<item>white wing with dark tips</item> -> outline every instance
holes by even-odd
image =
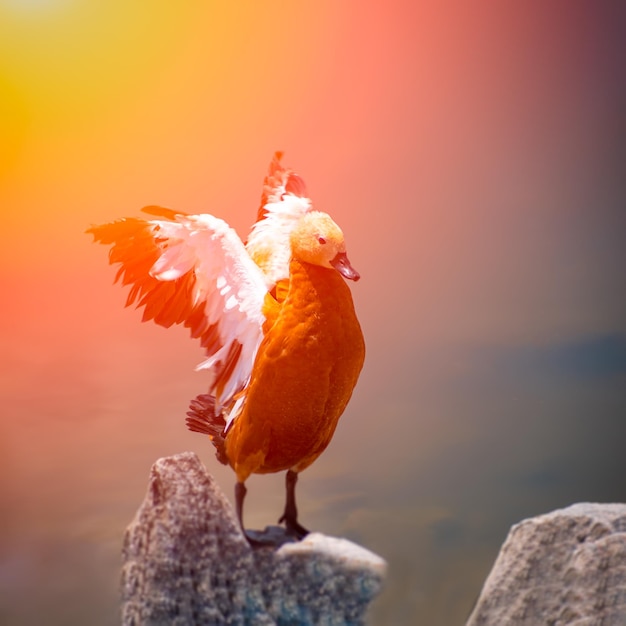
[[[121,264],[116,280],[132,285],[126,305],[136,302],[138,307],[144,307],[143,321],[151,319],[163,326],[182,324],[189,328],[193,337],[199,339],[208,356],[197,368],[210,370],[212,374],[208,393],[215,396],[217,409],[230,404],[236,394],[243,389],[249,380],[255,355],[262,337],[263,304],[267,289],[263,273],[251,258],[235,231],[222,220],[211,215],[173,215],[170,219],[141,220],[136,217],[89,229],[99,243],[112,244],[109,262]]]

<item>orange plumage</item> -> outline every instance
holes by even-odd
[[[360,327],[355,314],[350,290],[337,271],[316,266],[293,259],[290,265],[289,290],[275,321],[267,331],[259,348],[243,408],[225,438],[226,454],[240,481],[245,481],[251,473],[264,473],[290,470],[300,472],[313,463],[330,442],[339,418],[348,403],[362,367],[364,358],[364,344]]]
[[[145,307],[143,320],[152,319],[163,326],[185,324],[206,350],[207,360],[198,367],[209,370],[209,390],[192,401],[187,421],[190,429],[209,435],[217,450],[218,459],[231,465],[237,476],[236,494],[238,515],[243,530],[242,513],[246,479],[253,473],[287,472],[287,500],[283,518],[289,536],[302,537],[308,532],[298,523],[295,496],[296,475],[315,461],[329,443],[360,375],[365,353],[363,337],[346,279],[358,280],[359,276],[347,260],[343,233],[328,215],[315,210],[305,194],[303,179],[281,165],[277,153],[266,179],[258,219],[245,246],[225,222],[210,215],[187,215],[152,206],[144,210],[165,220],[127,219],[90,229],[98,242],[112,245],[109,262],[122,265],[116,278],[132,285],[127,303]]]

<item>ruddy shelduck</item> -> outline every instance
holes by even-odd
[[[364,361],[365,347],[350,291],[344,279],[359,280],[359,275],[348,260],[343,232],[328,214],[314,209],[300,177],[280,164],[281,153],[276,154],[266,177],[258,217],[245,244],[223,220],[208,214],[190,215],[158,207],[146,207],[142,210],[160,219],[127,218],[88,229],[99,243],[111,244],[109,263],[120,265],[116,280],[132,285],[126,303],[144,307],[143,321],[151,319],[164,327],[183,323],[206,351],[207,359],[197,367],[209,372],[208,392],[192,400],[186,423],[191,430],[211,436],[219,460],[230,465],[236,473],[236,506],[238,519],[244,534],[243,505],[246,492],[245,482],[251,474],[286,471],[286,505],[281,519],[290,538],[301,538],[309,532],[298,523],[295,496],[297,475],[313,463],[328,445],[357,382]]]

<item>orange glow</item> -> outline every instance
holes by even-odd
[[[47,541],[109,541],[114,547],[107,584],[116,595],[119,539],[143,494],[150,464],[159,456],[195,449],[230,495],[233,473],[214,464],[210,443],[184,429],[187,402],[205,389],[206,380],[193,370],[203,354],[184,329],[141,324],[141,312],[124,309],[126,293],[115,285],[105,252],[83,231],[154,205],[221,216],[245,238],[255,218],[267,165],[276,149],[303,178],[315,206],[331,214],[345,234],[349,258],[363,278],[351,288],[368,349],[363,373],[328,450],[304,475],[299,487],[303,520],[317,517],[321,531],[363,537],[371,549],[413,545],[415,526],[427,533],[433,520],[451,519],[470,502],[507,503],[509,513],[536,513],[559,490],[525,491],[519,511],[517,476],[550,474],[555,454],[573,476],[587,457],[560,437],[607,437],[596,447],[598,467],[611,458],[610,443],[623,441],[613,419],[602,428],[570,428],[570,419],[624,408],[609,380],[574,381],[500,370],[488,358],[525,349],[541,351],[590,337],[626,333],[623,299],[624,199],[620,138],[623,133],[623,34],[608,8],[558,10],[547,3],[459,3],[284,1],[251,2],[138,0],[0,2],[0,369],[0,502],[8,503],[0,512],[0,586],[3,578],[3,552]],[[282,480],[265,477],[251,485],[247,524],[263,527],[282,505]],[[31,566],[46,581],[71,574],[46,570],[62,560],[45,558]],[[10,579],[30,606],[28,582],[39,591],[47,585]],[[423,550],[440,564],[429,534],[421,534]],[[396,598],[399,613],[411,614],[405,603],[412,592]],[[443,623],[462,623],[467,605]],[[503,513],[496,526],[503,537],[509,520]],[[95,623],[87,609],[84,618],[60,623]],[[398,549],[400,563],[419,561]],[[610,476],[624,476],[624,467],[616,462]],[[42,623],[41,614],[14,622]],[[422,614],[412,622],[436,623]],[[527,447],[506,448],[509,439]],[[72,608],[75,599],[59,595]]]

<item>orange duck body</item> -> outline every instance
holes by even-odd
[[[336,270],[292,259],[287,295],[282,303],[270,302],[266,304],[267,328],[257,354],[242,410],[225,436],[225,450],[228,461],[235,471],[240,482],[245,481],[251,473],[267,473],[291,470],[298,473],[313,463],[328,445],[356,384],[364,361],[365,347],[361,329],[355,313],[351,292],[345,281]]]

